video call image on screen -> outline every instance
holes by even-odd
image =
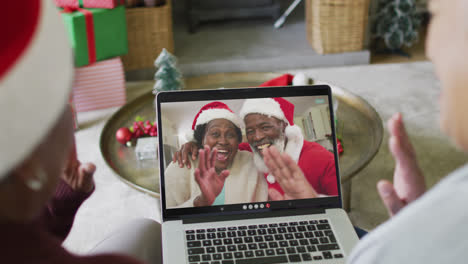
[[[212,101],[165,102],[160,104],[162,141],[164,146],[164,181],[166,208],[177,208],[198,207],[271,201],[304,199],[339,195],[333,150],[332,130],[328,97],[322,96],[274,98],[244,99]],[[283,181],[278,181],[274,174],[268,171],[261,153],[263,149],[274,145],[279,151],[287,154],[297,163],[303,174],[295,178],[294,184],[285,185]],[[181,150],[182,146],[199,149],[208,146],[211,152],[214,147],[217,151],[216,155],[202,155],[197,151],[195,161],[190,157],[190,166],[185,165],[181,168],[178,163],[172,162],[173,153]]]

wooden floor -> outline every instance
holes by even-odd
[[[371,52],[371,64],[394,63],[412,62],[428,60],[425,54],[425,48],[426,28],[423,28],[420,32],[419,41],[409,48],[402,48],[406,53],[410,54],[410,58],[394,54],[390,55],[378,54],[374,51]]]

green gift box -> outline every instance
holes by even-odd
[[[93,9],[69,9],[65,8],[62,12],[62,17],[68,30],[69,38],[75,54],[75,66],[77,67],[89,65],[96,61],[100,61],[127,54],[128,50],[125,10],[125,6],[120,6],[113,9],[103,9],[99,8]]]

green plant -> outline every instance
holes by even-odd
[[[378,10],[373,25],[372,32],[374,37],[383,39],[384,42],[388,49],[393,50],[397,50],[404,46],[408,47],[417,42],[419,37],[418,30],[421,24],[421,19],[417,12],[415,0],[378,0]]]

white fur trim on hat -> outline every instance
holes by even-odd
[[[291,156],[291,157],[294,161],[298,162],[303,145],[304,141],[304,138],[301,129],[296,125],[292,126],[287,126],[285,130],[285,135],[287,139],[287,143],[285,147],[285,153],[286,153]]]
[[[253,113],[262,114],[271,117],[275,117],[289,124],[289,122],[286,118],[281,108],[279,103],[271,98],[260,98],[256,99],[247,99],[244,103],[240,111],[240,118],[243,119],[249,114],[255,114]]]
[[[241,129],[241,123],[238,117],[233,113],[228,110],[224,109],[207,109],[200,113],[200,114],[197,119],[195,127],[198,125],[205,124],[215,119],[226,119],[232,122],[236,126]]]
[[[292,81],[292,85],[298,86],[303,85],[308,85],[309,83],[309,78],[303,73],[302,72],[295,74]]]
[[[51,0],[42,0],[37,28],[27,48],[0,82],[0,124],[6,127],[0,138],[0,181],[15,166],[25,159],[41,141],[58,120],[68,101],[73,79],[73,62],[72,51],[66,35],[66,30],[59,12]]]

